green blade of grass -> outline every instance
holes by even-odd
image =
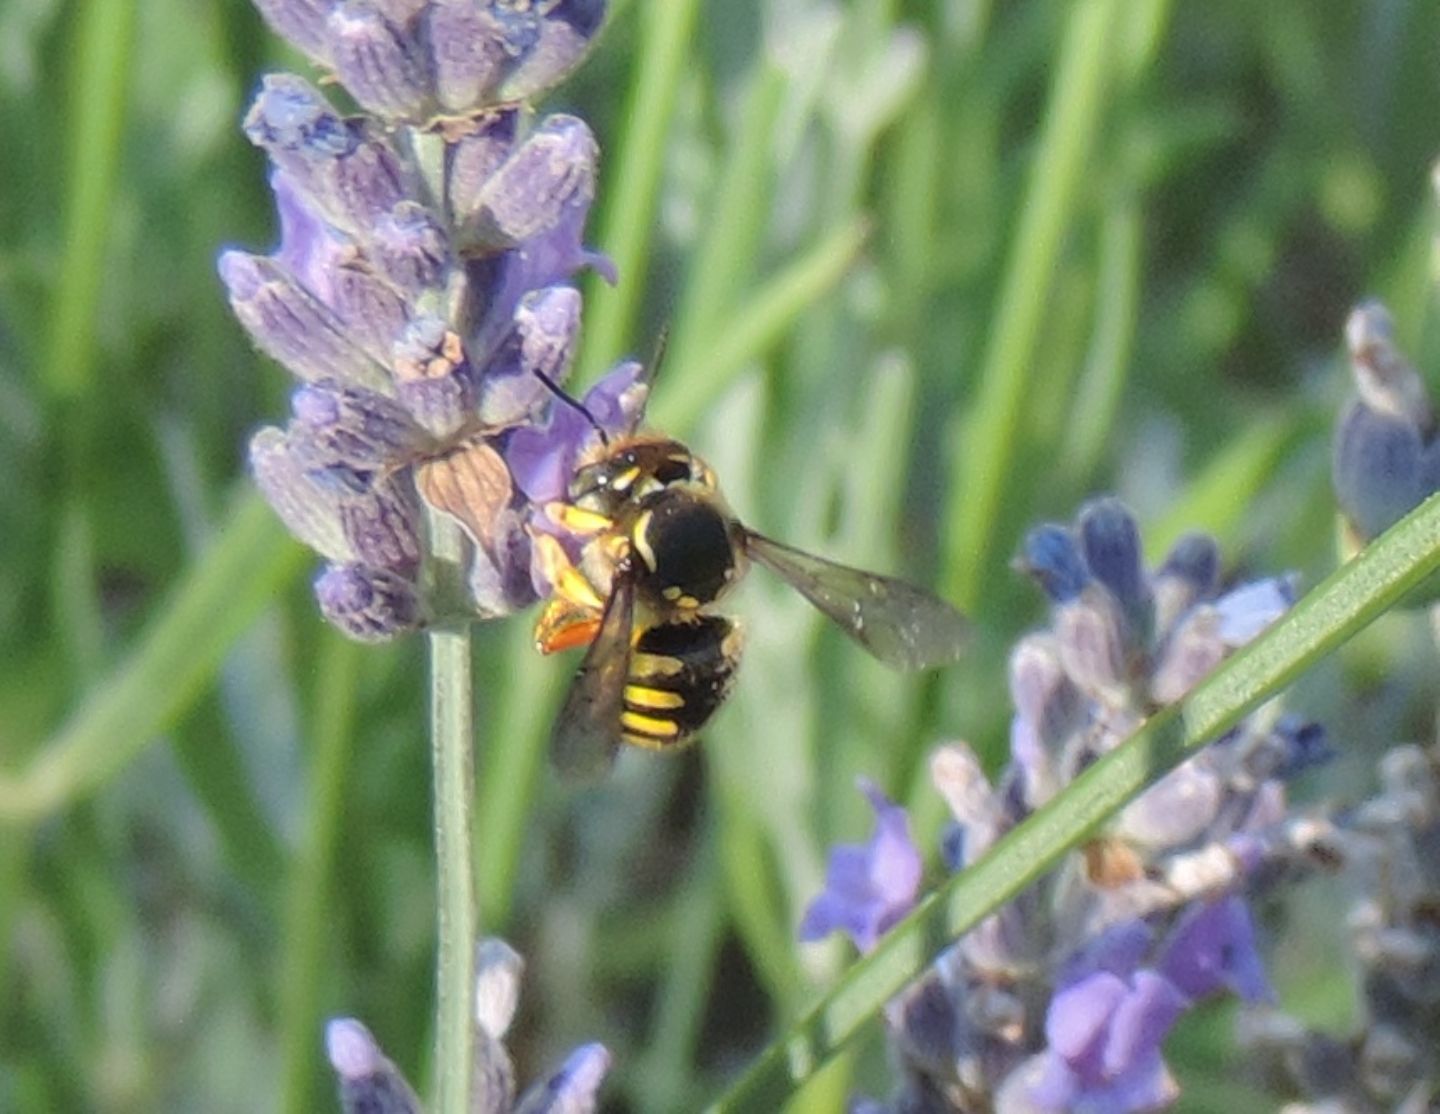
[[[1440,495],[1436,495],[1329,578],[1275,625],[1225,663],[1182,700],[1151,717],[1118,748],[1102,758],[974,864],[930,894],[833,988],[814,1009],[771,1045],[736,1084],[710,1108],[722,1112],[778,1109],[781,1103],[842,1048],[944,948],[1055,865],[1065,853],[1149,784],[1239,721],[1395,603],[1440,565]]]
[[[1036,344],[1042,332],[1052,284],[1065,235],[1084,197],[1086,167],[1098,133],[1112,79],[1113,34],[1124,5],[1117,0],[1083,0],[1072,8],[1028,191],[1021,207],[1022,216],[979,381],[979,395],[965,424],[946,522],[944,592],[965,610],[974,611],[989,565],[1015,453],[1024,440],[1020,432]]]
[[[218,529],[211,547],[193,564],[167,604],[112,673],[93,688],[79,708],[21,771],[0,776],[0,823],[32,824],[99,788],[126,767],[164,729],[174,722],[212,679],[231,643],[307,564],[307,552],[289,538],[269,507],[256,494],[249,494]]]
[[[72,62],[70,150],[68,154],[64,252],[51,321],[50,346],[44,375],[51,394],[61,400],[76,400],[87,391],[93,379],[97,307],[106,273],[103,260],[109,241],[122,144],[130,101],[128,93],[138,8],[136,0],[97,0],[77,8],[77,48]]]
[[[316,1109],[319,1101],[316,1085],[319,1075],[315,1051],[320,1034],[322,982],[327,973],[326,948],[332,938],[333,894],[332,877],[355,734],[357,710],[356,694],[361,646],[337,634],[327,632],[323,640],[312,730],[313,752],[308,777],[305,835],[289,874],[280,986],[281,1076],[281,1110],[298,1114]]]
[[[667,138],[678,100],[677,91],[690,57],[687,47],[700,5],[697,0],[651,0],[643,14],[644,30],[636,55],[640,69],[632,83],[619,142],[620,151],[613,176],[608,177],[598,243],[613,261],[621,279],[613,289],[592,277],[585,290],[586,331],[580,371],[581,383],[592,381],[621,353],[635,318],[645,286],[644,262],[649,250]]]

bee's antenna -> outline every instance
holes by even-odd
[[[661,327],[656,339],[650,360],[644,377],[647,387],[653,387],[668,352],[670,337],[670,326],[668,322]]]
[[[581,402],[566,391],[545,373],[536,367],[534,374],[542,383],[559,401],[577,411],[587,420],[600,438],[602,445],[608,446],[610,442],[609,435],[591,411]]]

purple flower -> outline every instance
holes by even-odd
[[[1249,1002],[1269,1000],[1272,993],[1257,946],[1253,925],[1248,906],[1238,897],[1231,895],[1189,909],[1171,933],[1159,965],[1160,971],[1189,998],[1196,1000],[1227,991]]]
[[[1127,978],[1101,970],[1058,992],[1052,1000],[1044,1022],[1048,1048],[1029,1097],[1043,1110],[1113,1114],[1152,1110],[1167,1105],[1178,1095],[1178,1087],[1161,1058],[1161,1045],[1189,1002],[1167,979],[1146,968]]]
[[[861,952],[870,952],[881,935],[912,909],[919,888],[923,866],[920,854],[910,837],[908,820],[904,809],[890,802],[874,784],[864,779],[858,785],[876,812],[876,831],[868,844],[836,846],[832,851],[827,869],[825,890],[809,904],[799,929],[800,940],[813,941],[838,930],[848,934]]]

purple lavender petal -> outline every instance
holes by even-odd
[[[827,867],[826,888],[808,907],[799,930],[800,940],[815,940],[838,930],[850,935],[857,948],[865,953],[872,949],[880,936],[910,910],[918,893],[923,867],[919,851],[910,839],[908,819],[903,808],[893,804],[872,783],[862,780],[860,787],[876,812],[876,830],[869,844],[834,847]]]
[[[1261,959],[1248,906],[1238,896],[1229,896],[1188,911],[1172,932],[1160,964],[1160,972],[1192,999],[1199,999],[1227,990],[1247,1001],[1271,1000],[1273,996]]]
[[[557,402],[552,406],[550,420],[545,427],[527,427],[516,430],[509,438],[505,454],[517,487],[531,502],[538,504],[563,499],[577,460],[598,441],[595,431],[586,418],[572,407]],[[639,363],[628,362],[618,366],[596,383],[581,402],[611,437],[629,432],[643,405],[645,386],[641,381],[643,370]]]
[[[1143,1087],[1152,1074],[1145,1066],[1158,1062],[1161,1045],[1190,1002],[1170,981],[1150,970],[1142,969],[1133,974],[1131,990],[1118,1005],[1111,1019],[1103,1054],[1103,1072],[1106,1079],[1117,1080],[1129,1075],[1138,1075]]]

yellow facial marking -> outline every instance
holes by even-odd
[[[663,740],[673,738],[679,734],[679,726],[675,722],[626,710],[621,716],[621,726],[630,732]]]
[[[675,692],[636,685],[628,685],[624,692],[624,698],[627,703],[636,707],[657,710],[671,710],[683,707],[685,702],[681,695]]]
[[[611,478],[610,487],[616,491],[626,491],[640,475],[640,469],[635,466]]]

